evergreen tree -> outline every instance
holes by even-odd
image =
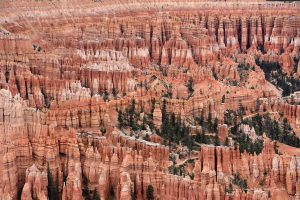
[[[238,114],[241,120],[242,120],[244,115],[246,114],[245,111],[245,110],[242,104],[240,103],[239,105]]]
[[[214,144],[215,146],[219,146],[220,144],[219,137],[218,139],[218,134],[215,134],[214,139]]]
[[[192,150],[194,143],[190,135],[189,130],[187,127],[183,127],[184,141],[183,139],[184,144],[188,147],[189,150]]]
[[[136,180],[134,180],[133,190],[131,192],[131,200],[136,200],[137,198],[136,184]]]
[[[273,131],[271,133],[273,134],[270,134],[271,138],[271,139],[278,140],[279,139],[280,131],[279,125],[277,121],[274,121],[273,125],[274,127]]]
[[[83,196],[85,200],[91,200],[91,198],[88,187],[88,181],[89,183],[88,179],[84,173],[83,172],[82,180],[83,184],[82,182],[83,186],[82,191],[82,196]]]
[[[166,121],[167,119],[166,103],[166,99],[163,100],[162,111],[162,122]]]
[[[146,141],[150,141],[150,137],[149,134],[146,134],[143,139]]]
[[[232,194],[231,193],[233,192],[232,183],[229,184],[228,193]]]
[[[163,102],[162,111],[162,130],[161,132],[164,137],[168,136],[169,126],[169,121],[166,111],[166,101],[164,98]]]
[[[212,120],[212,116],[210,110],[209,111],[207,120],[208,126],[208,130],[211,131],[212,131],[212,127],[213,129],[212,125],[213,126]]]
[[[214,119],[213,130],[216,134],[218,130],[218,119],[217,117]]]
[[[97,190],[98,189],[94,189],[93,193],[93,197],[92,200],[101,200],[101,198]]]
[[[148,185],[146,193],[147,200],[154,200],[154,195],[153,192],[154,194],[154,189],[152,185]]]
[[[132,99],[131,104],[129,111],[129,118],[130,122],[129,120],[129,126],[132,127],[134,126],[134,121],[135,107],[135,101],[136,100]]]
[[[115,87],[113,87],[112,92],[112,93],[115,99],[117,97],[118,91]]]
[[[146,117],[144,114],[143,119],[141,127],[142,130],[146,130],[146,124],[147,122]]]
[[[131,105],[129,111],[129,125],[134,131],[138,129],[137,126],[136,118],[135,114],[136,116],[135,109],[135,100],[134,97],[131,101]]]
[[[148,116],[148,124],[150,129],[153,130],[155,129],[153,121],[153,114],[155,107],[155,101],[156,103],[155,99],[151,99],[151,110],[149,115]]]
[[[266,53],[264,49],[264,47],[262,43],[259,43],[258,46],[258,50],[260,50],[264,55]]]
[[[258,112],[260,107],[260,103],[258,97],[256,101],[255,111]]]
[[[207,144],[209,143],[209,140],[206,135],[205,130],[206,129],[202,129],[202,143]]]
[[[49,200],[55,200],[59,199],[59,195],[58,186],[57,180],[55,183],[53,177],[50,170],[49,163],[47,167],[48,183],[48,194]]]
[[[246,179],[243,179],[241,178],[239,173],[238,173],[234,175],[233,183],[238,186],[246,192],[248,188],[247,182]]]
[[[199,119],[199,123],[202,127],[204,124],[204,111],[202,108],[201,114]]]
[[[279,154],[279,150],[278,147],[279,147],[276,141],[274,144],[274,150],[276,154]]]
[[[108,90],[105,90],[103,96],[103,98],[105,102],[109,100],[109,95],[107,91]]]
[[[46,93],[45,92],[44,97],[45,107],[47,108],[51,108],[50,107],[51,102],[50,99]]]
[[[226,110],[226,112],[224,114],[224,123],[230,125],[234,125],[236,122],[236,113],[232,110]]]
[[[262,135],[264,132],[270,139],[279,141],[282,143],[292,146],[296,147],[300,147],[300,139],[298,138],[293,130],[290,125],[287,119],[285,118],[282,123],[277,121],[275,120],[277,119],[272,119],[268,113],[261,116],[258,114],[253,117],[250,119],[244,120],[243,123],[245,123],[254,128],[257,135]],[[258,140],[252,144],[251,150],[253,150],[253,152],[260,152],[260,150],[263,146],[262,141]],[[236,134],[236,127],[234,127],[230,129],[232,134]]]
[[[253,153],[254,151],[257,155],[261,153],[263,149],[264,145],[263,141],[264,140],[258,139],[254,142],[253,147]]]
[[[201,143],[202,143],[202,136],[200,132],[197,132],[195,139],[196,142]]]
[[[225,103],[225,95],[223,95],[222,98],[221,102],[224,103]]]
[[[123,121],[123,115],[121,110],[118,110],[118,127],[121,128],[122,128],[124,124]]]
[[[248,124],[254,127],[255,131],[258,135],[262,135],[263,131],[263,121],[262,117],[258,114],[257,114],[252,118],[252,122],[254,123],[250,124]]]
[[[116,199],[115,195],[116,197],[114,189],[112,188],[114,187],[111,187],[109,193],[108,200],[114,200]]]
[[[190,78],[187,85],[188,90],[189,94],[189,97],[191,97],[194,91],[193,81],[192,78]]]
[[[151,99],[151,110],[150,117],[152,121],[153,119],[153,114],[155,107],[156,100],[155,99]]]
[[[277,62],[260,61],[259,59],[256,59],[256,64],[260,66],[263,71],[265,72],[265,76],[267,80],[276,86],[279,87],[283,90],[282,94],[283,96],[287,96],[294,92],[295,91],[299,91],[300,89],[300,79],[292,76],[287,76],[287,74],[283,72],[279,63]]]
[[[136,103],[134,98],[132,98],[131,103],[130,109],[130,113],[132,116],[135,112],[135,105]]]
[[[283,133],[285,134],[290,131],[290,126],[288,122],[287,118],[284,118],[283,123]]]

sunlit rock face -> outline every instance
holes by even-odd
[[[289,93],[296,92],[300,86],[296,84],[300,74],[299,50],[300,46],[300,4],[296,2],[285,3],[260,0],[253,2],[246,0],[215,1],[201,0],[131,1],[99,0],[20,0],[16,1],[0,0],[0,200],[45,200],[49,199],[80,200],[99,197],[103,199],[152,199],[150,193],[157,199],[177,200],[290,199],[300,200],[300,149],[271,139],[266,133],[257,135],[257,130],[250,124],[239,124],[256,115],[270,113],[275,120],[282,122],[286,118],[296,136],[300,137],[300,109],[297,94],[282,98],[285,89],[279,83],[279,73],[295,85]],[[259,154],[240,150],[232,130],[236,125],[238,132],[247,135],[252,141],[263,140],[263,148]],[[195,140],[196,147],[188,150],[185,140],[175,143],[179,131],[180,137]],[[241,105],[244,111],[231,125],[225,115],[230,111],[241,114]],[[214,132],[206,129],[201,120],[210,120],[215,123]],[[260,64],[264,62],[279,64],[275,72],[268,68],[264,69]],[[204,135],[219,142],[206,143],[196,138]],[[188,130],[170,129],[177,123]],[[154,190],[149,192],[150,184]],[[170,117],[170,124],[165,124]]]

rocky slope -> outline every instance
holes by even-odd
[[[94,1],[86,0],[58,1],[2,0],[0,4],[0,172],[0,199],[44,200],[49,199],[77,200],[86,199],[206,199],[210,200],[229,199],[300,199],[300,142],[300,109],[295,91],[299,89],[300,3],[231,1],[224,2],[198,1]],[[252,144],[251,148],[238,139],[243,136]],[[261,116],[264,124],[255,125],[255,118]],[[264,125],[268,119],[274,126],[268,127]],[[270,134],[280,129],[278,138]],[[281,80],[290,80],[287,84]],[[283,98],[283,94],[291,95]]]

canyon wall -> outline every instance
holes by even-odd
[[[256,1],[170,1],[92,1],[88,0],[56,1],[14,1],[2,0],[0,4],[0,172],[0,199],[44,200],[48,199],[81,200],[94,191],[103,199],[147,199],[148,186],[152,184],[154,199],[206,199],[210,200],[229,199],[300,199],[300,167],[299,149],[270,140],[263,134],[264,148],[259,155],[240,152],[234,145],[225,146],[200,144],[198,148],[188,152],[186,157],[176,159],[177,164],[171,160],[174,149],[184,149],[181,143],[175,148],[160,135],[164,117],[173,114],[192,130],[199,130],[195,123],[197,117],[217,119],[218,137],[223,145],[230,136],[232,126],[224,124],[224,113],[228,110],[238,111],[243,106],[247,117],[257,114],[271,113],[275,116],[282,114],[287,119],[298,136],[300,135],[299,106],[286,101],[282,97],[282,90],[266,80],[266,73],[256,64],[258,60],[278,63],[285,76],[299,78],[300,18],[300,6],[298,2],[291,3]],[[152,118],[154,128],[136,131],[120,128],[119,112],[129,113],[132,105],[139,122]],[[179,168],[182,163],[190,174],[173,175],[169,169],[174,165]],[[238,178],[246,181],[247,189],[231,182]],[[279,143],[279,154],[274,148]]]

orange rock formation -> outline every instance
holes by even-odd
[[[136,111],[140,113],[140,122],[147,114],[152,113],[154,129],[160,130],[164,115],[173,113],[188,125],[202,112],[206,119],[209,113],[213,119],[218,118],[218,137],[222,145],[228,139],[230,126],[224,123],[224,112],[229,109],[236,111],[240,105],[244,106],[246,115],[268,112],[278,114],[282,113],[300,137],[300,107],[287,102],[281,97],[281,91],[265,79],[265,74],[255,62],[256,58],[279,63],[282,71],[289,76],[299,77],[300,71],[299,53],[300,43],[300,3],[292,3],[256,1],[225,1],[213,2],[205,0],[127,1],[98,1],[94,0],[48,1],[21,0],[17,1],[1,0],[0,5],[0,190],[0,200],[16,199],[29,200],[37,199],[44,200],[49,199],[49,175],[57,185],[59,198],[65,200],[81,200],[85,198],[82,191],[86,186],[90,192],[96,189],[102,199],[115,198],[125,200],[132,199],[133,190],[137,199],[147,199],[147,185],[152,185],[155,199],[185,200],[255,199],[300,199],[300,152],[282,144],[279,148],[280,154],[274,151],[275,142],[263,135],[264,149],[260,155],[243,153],[236,148],[201,144],[189,169],[190,176],[173,175],[169,171],[172,150],[162,138],[148,130],[150,141],[132,136],[132,130],[119,130],[118,125],[118,110],[126,111],[134,98]],[[231,186],[231,181],[237,173],[247,184],[247,191],[235,185]],[[239,63],[252,66],[246,77],[240,73]],[[191,126],[191,130],[199,131],[199,127]],[[165,114],[162,107],[164,100],[166,105]],[[189,88],[190,81],[194,89]]]

